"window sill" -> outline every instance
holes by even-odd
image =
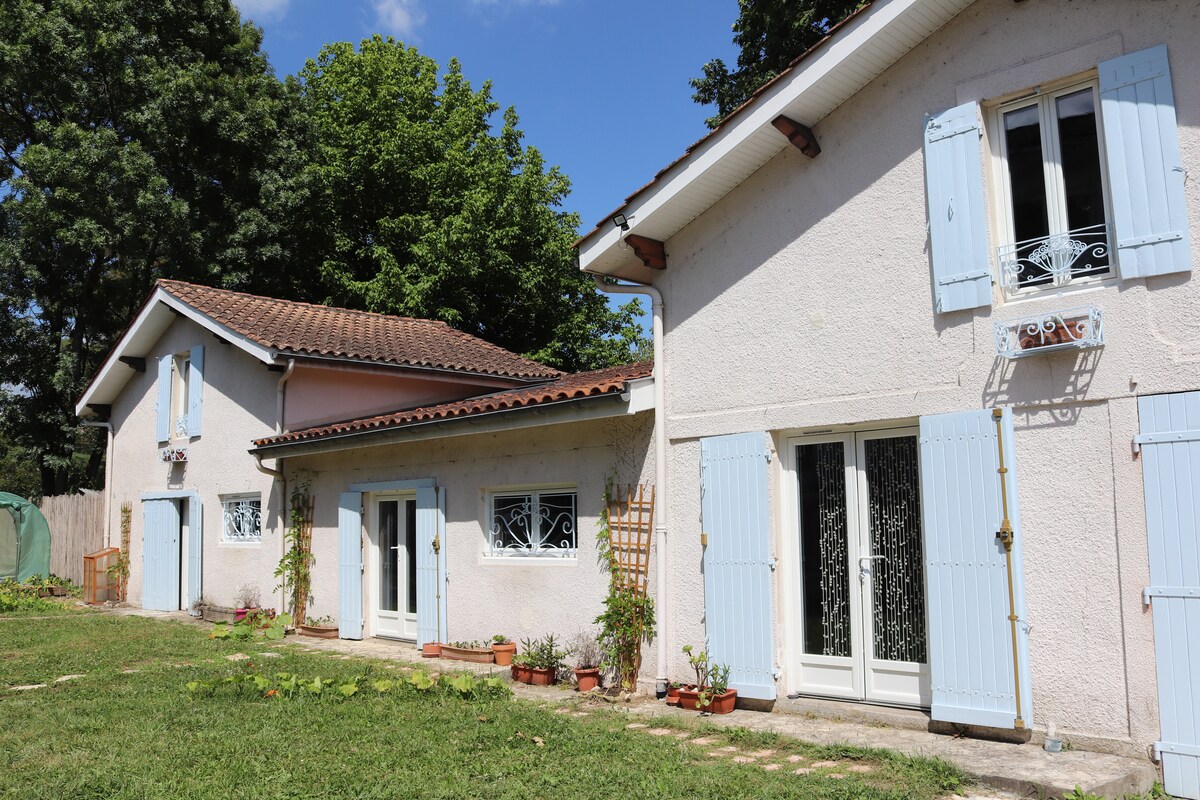
[[[222,540],[217,543],[221,548],[244,549],[259,549],[262,545],[262,541],[228,541]]]
[[[1079,280],[1063,286],[1040,289],[1026,289],[1005,297],[1000,305],[1007,307],[1031,304],[1040,301],[1052,300],[1099,290],[1118,285],[1122,281],[1116,276],[1107,276],[1097,280]]]
[[[538,556],[495,556],[481,555],[480,564],[487,566],[556,567],[575,567],[578,563],[578,557]]]

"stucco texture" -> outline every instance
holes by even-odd
[[[279,559],[281,548],[278,526],[281,497],[272,491],[272,478],[256,470],[247,450],[252,439],[274,432],[277,374],[233,346],[226,345],[188,319],[177,319],[147,356],[147,371],[135,374],[113,404],[114,454],[109,469],[112,496],[110,528],[112,544],[119,545],[121,503],[132,504],[130,548],[131,568],[129,602],[140,606],[143,585],[141,496],[146,493],[185,490],[198,490],[202,506],[203,550],[203,597],[209,603],[231,606],[241,585],[251,583],[260,587],[263,605],[278,605],[272,601],[273,581],[267,580]],[[205,347],[202,436],[173,442],[188,446],[188,461],[171,465],[160,461],[160,444],[156,441],[157,359],[163,355],[185,352],[197,344]],[[221,495],[260,493],[263,511],[263,534],[261,544],[228,544],[221,541],[222,522]]]
[[[688,673],[678,645],[703,639],[703,589],[700,571],[699,437],[749,431],[786,432],[913,423],[922,415],[1002,405],[1014,406],[1036,727],[1052,722],[1070,739],[1143,754],[1158,733],[1150,617],[1139,605],[1147,570],[1140,467],[1128,445],[1137,428],[1135,396],[1200,388],[1200,293],[1190,273],[1119,282],[947,314],[934,312],[927,238],[922,139],[923,117],[970,99],[982,101],[1091,68],[1101,59],[1165,43],[1169,53],[1185,169],[1200,176],[1200,85],[1189,77],[1200,73],[1200,9],[1192,2],[1132,3],[1115,0],[1045,3],[980,0],[814,127],[823,152],[812,160],[790,146],[667,242],[668,267],[656,283],[665,296],[667,424],[671,494],[671,674],[678,679]],[[1107,341],[1103,349],[1006,361],[995,356],[993,322],[1091,303],[1103,308]],[[1200,182],[1186,183],[1192,250],[1200,243]],[[777,658],[787,680],[790,658],[779,644],[794,614],[777,607]],[[776,545],[796,528],[776,513]]]
[[[653,430],[650,414],[643,414],[490,434],[479,434],[288,459],[285,468],[290,480],[303,473],[309,474],[315,501],[313,548],[316,559],[310,615],[338,617],[338,494],[353,484],[433,478],[445,491],[446,504],[447,634],[449,640],[484,640],[500,632],[516,640],[553,634],[565,642],[581,631],[594,632],[593,620],[600,613],[607,590],[607,570],[599,563],[595,539],[606,479],[627,483],[652,480],[652,460],[646,458]],[[573,559],[485,559],[488,492],[498,490],[549,486],[575,488],[578,508],[577,557]],[[374,635],[368,612],[364,636]],[[653,648],[643,658],[653,667]],[[645,668],[643,678],[653,679],[653,668]]]

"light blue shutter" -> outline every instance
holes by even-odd
[[[171,399],[173,356],[168,355],[160,358],[158,363],[156,422],[156,438],[160,443],[169,441],[172,427],[171,420]]]
[[[1141,397],[1138,401],[1141,434],[1136,438],[1140,445],[1143,470],[1151,585],[1145,591],[1152,608],[1158,683],[1161,741],[1155,746],[1161,755],[1166,793],[1177,797],[1200,798],[1200,650],[1196,647],[1200,639],[1200,392],[1184,393]]]
[[[1119,274],[1122,279],[1190,271],[1192,258],[1184,193],[1184,171],[1181,156],[1166,45],[1162,45],[1106,61],[1098,66],[1103,126],[1112,199]]]
[[[1002,517],[996,426],[990,409],[920,417],[920,465],[929,629],[929,660],[932,688],[932,716],[934,720],[1013,729],[1016,711],[1006,558],[997,536]],[[1021,561],[1022,536],[1017,499],[1017,475],[1011,412],[1004,408],[1002,422],[1010,517],[1015,536],[1012,557],[1016,606],[1022,715],[1026,727],[1033,722]]]
[[[933,116],[927,120],[925,132],[925,161],[931,256],[936,307],[939,313],[991,305],[991,273],[986,216],[986,197],[982,182],[981,133],[977,103],[971,102]]]
[[[189,521],[188,534],[189,538],[188,559],[188,611],[194,616],[200,616],[200,611],[194,607],[202,595],[202,556],[203,546],[202,523],[202,508],[198,495],[192,495],[188,500]]]
[[[362,528],[362,494],[358,492],[347,492],[339,494],[339,637],[345,639],[363,639],[363,621]]]
[[[202,412],[202,398],[204,379],[204,346],[193,346],[190,351],[190,361],[187,404],[188,412],[188,437],[197,437],[201,435]]]
[[[444,492],[431,486],[417,489],[416,551],[417,555],[417,644],[444,641],[447,627],[444,564],[446,542],[443,534],[444,524]],[[439,553],[434,547],[435,538],[438,542]]]
[[[142,605],[144,609],[171,611],[179,609],[180,585],[180,550],[179,546],[180,522],[178,506],[171,500],[150,500],[143,503],[143,590]]]
[[[767,482],[768,449],[766,433],[751,433],[701,439],[702,526],[708,539],[703,558],[705,590],[705,617],[709,653],[714,662],[730,666],[730,686],[737,689],[740,697],[769,700],[776,699],[774,664],[771,537]]]

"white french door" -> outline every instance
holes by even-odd
[[[373,636],[415,640],[417,633],[416,555],[415,549],[416,500],[414,495],[388,495],[372,495],[369,518],[370,546],[367,572]]]
[[[795,527],[792,566],[796,574],[792,657],[799,693],[899,705],[928,706],[930,701],[917,435],[916,429],[906,428],[835,435],[794,437],[788,442]]]

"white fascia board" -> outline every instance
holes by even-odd
[[[854,19],[816,54],[801,64],[789,75],[772,86],[745,111],[699,146],[658,180],[658,185],[648,190],[621,209],[630,223],[630,231],[612,228],[585,241],[579,248],[579,266],[586,272],[606,272],[596,261],[613,249],[620,247],[624,235],[635,232],[663,242],[678,231],[655,231],[653,223],[655,213],[671,202],[744,142],[767,127],[808,91],[839,70],[853,55],[883,34],[892,22],[913,10],[940,5],[930,0],[877,0],[874,4]],[[777,153],[790,145],[785,137],[772,129],[772,133],[778,140]],[[959,11],[974,0],[955,0],[954,4]],[[914,47],[926,37],[921,35],[908,42],[907,49]],[[815,125],[819,119],[801,119],[804,124]],[[935,8],[929,8],[931,16],[941,16]],[[735,187],[727,186],[722,195]],[[821,117],[833,110],[828,108]]]
[[[629,397],[626,413],[631,414],[654,410],[654,376],[646,377],[628,381],[626,393]]]
[[[132,375],[134,369],[119,361],[121,356],[130,355],[144,357],[146,353],[131,354],[127,352],[132,341],[155,313],[161,313],[160,304],[177,312],[184,317],[243,350],[265,364],[276,364],[275,352],[218,323],[159,287],[154,293],[134,322],[114,347],[98,373],[76,405],[75,410],[77,417],[88,413],[87,407],[99,389],[113,381],[118,381],[121,387]],[[124,370],[123,378],[118,370]]]

